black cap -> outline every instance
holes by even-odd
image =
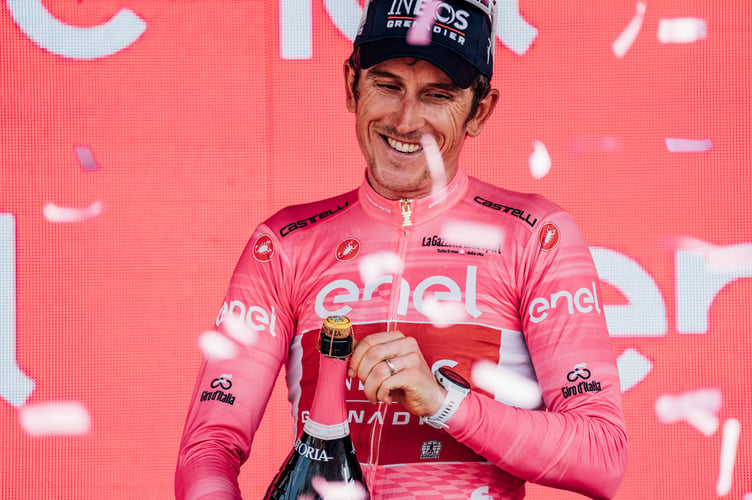
[[[364,69],[386,60],[401,57],[414,57],[428,61],[443,71],[461,88],[468,88],[479,74],[492,77],[495,39],[495,0],[444,0],[439,2],[433,21],[430,45],[414,45],[407,42],[407,33],[431,0],[370,0],[366,4],[358,33],[353,46],[360,49],[360,62]]]

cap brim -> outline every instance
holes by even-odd
[[[437,44],[425,46],[408,44],[404,38],[388,38],[379,40],[366,42],[360,45],[360,59],[361,67],[366,69],[376,64],[391,59],[403,57],[412,57],[425,60],[439,68],[457,85],[461,88],[468,88],[473,82],[480,72],[453,51]]]

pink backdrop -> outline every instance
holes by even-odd
[[[361,180],[363,165],[353,132],[353,117],[345,110],[341,66],[349,51],[361,8],[357,1],[305,1],[7,0],[0,3],[0,377],[0,497],[18,499],[170,498],[178,442],[199,358],[198,336],[212,326],[233,266],[254,226],[280,207],[349,190]],[[503,98],[488,128],[467,144],[462,163],[470,173],[507,188],[542,193],[573,212],[592,248],[605,291],[606,313],[620,366],[631,445],[628,475],[617,498],[752,499],[752,407],[748,400],[752,387],[752,237],[751,108],[752,4],[746,0],[567,0],[518,0],[502,0],[495,80]],[[247,498],[259,498],[290,446],[292,419],[279,385],[240,481]],[[530,499],[577,497],[530,486]]]

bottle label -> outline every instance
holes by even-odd
[[[338,424],[330,425],[322,425],[310,419],[308,419],[304,425],[304,432],[305,432],[314,437],[321,439],[329,440],[338,439],[346,436],[350,433],[347,421]]]

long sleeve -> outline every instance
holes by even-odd
[[[527,410],[513,407],[474,391],[466,398],[450,421],[448,431],[452,436],[504,470],[525,480],[549,486],[571,490],[596,498],[608,498],[614,495],[625,473],[627,460],[627,436],[623,416],[618,372],[605,323],[597,275],[588,250],[575,223],[567,213],[555,214],[534,236],[526,247],[517,272],[520,301],[519,309],[524,336],[541,390],[546,411]]]
[[[289,286],[286,280],[290,273],[281,271],[286,264],[281,248],[262,225],[250,240],[233,274],[226,297],[216,321],[216,330],[234,344],[238,352],[229,359],[203,357],[190,404],[180,448],[175,477],[175,491],[177,499],[236,499],[241,497],[237,481],[240,466],[248,459],[254,435],[259,425],[280,369],[287,357],[288,348],[294,329],[289,302]],[[231,315],[243,320],[244,333],[240,335],[227,326]],[[250,342],[245,343],[242,337],[250,334]]]

